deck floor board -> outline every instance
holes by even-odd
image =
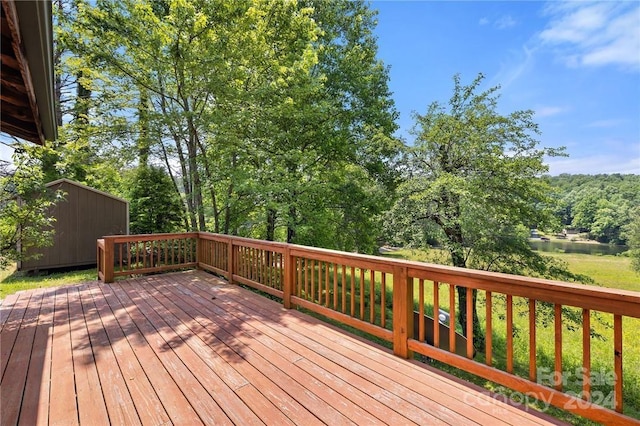
[[[94,282],[49,289],[41,289],[9,296],[1,302],[2,381],[0,388],[2,425],[25,424],[134,424],[157,425],[172,424],[303,425],[338,424],[441,424],[542,425],[560,423],[549,416],[502,402],[485,391],[421,363],[397,358],[388,350],[295,310],[287,310],[277,303],[199,270],[121,280],[111,285]]]

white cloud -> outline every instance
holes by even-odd
[[[523,46],[521,50],[519,51],[514,50],[509,52],[509,56],[506,61],[502,63],[499,71],[494,78],[491,79],[490,86],[500,85],[503,90],[507,88],[522,75],[533,67],[534,63],[534,51],[526,46]]]
[[[513,27],[517,25],[517,21],[510,15],[503,15],[492,22],[489,18],[483,17],[479,20],[478,24],[481,26],[485,26],[491,24],[496,28],[501,30]]]
[[[505,29],[510,28],[516,25],[517,23],[518,22],[509,15],[505,15],[496,20],[496,21],[494,25],[499,29]]]
[[[564,107],[554,106],[545,106],[537,108],[536,108],[535,112],[536,118],[539,118],[553,116],[566,112],[568,109]]]
[[[628,174],[640,174],[640,155],[633,158],[623,158],[611,155],[607,155],[596,155],[579,158],[555,158],[547,159],[546,163],[549,167],[549,174],[554,175],[558,175],[563,173],[574,174],[611,174],[615,173]]]
[[[627,121],[623,119],[607,119],[603,120],[599,120],[592,122],[587,125],[587,127],[600,128],[608,128],[615,127],[619,125],[623,124]]]
[[[556,47],[557,53],[567,65],[572,67],[583,66],[598,66],[615,65],[632,70],[640,70],[640,2],[609,2],[593,3],[571,2],[555,2],[549,4],[546,9],[546,14],[551,17],[548,25],[538,36],[542,43]]]

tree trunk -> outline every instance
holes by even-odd
[[[296,215],[296,211],[295,207],[290,207],[289,210],[289,217],[287,223],[287,243],[294,243],[295,241],[296,233],[295,229]]]
[[[466,261],[462,247],[463,239],[461,229],[457,228],[444,230],[450,240],[456,244],[450,250],[453,266],[466,268]],[[472,295],[472,320],[473,344],[475,349],[479,352],[484,352],[485,348],[485,340],[484,333],[480,325],[477,309],[477,290],[473,290]],[[457,286],[458,298],[457,315],[458,321],[462,328],[463,335],[467,338],[467,322],[468,318],[467,313],[467,287]]]
[[[276,223],[277,213],[275,209],[269,208],[267,211],[267,221],[266,240],[269,241],[274,241],[275,233],[275,227]]]
[[[477,290],[472,290],[472,313],[473,323],[472,327],[474,348],[479,352],[484,352],[485,348],[485,339],[483,331],[480,325],[477,309]],[[458,298],[458,320],[462,327],[463,335],[467,338],[467,311],[466,307],[467,299],[467,288],[465,287],[457,286]]]
[[[218,210],[217,199],[213,182],[214,182],[214,178],[211,172],[209,164],[209,160],[206,149],[202,143],[198,138],[198,146],[200,150],[202,162],[204,166],[204,171],[208,189],[212,200],[213,215],[214,223],[214,232],[219,233],[220,228],[219,219],[220,213]]]
[[[190,116],[187,121],[188,125],[189,135],[187,147],[189,158],[188,157],[189,171],[191,177],[193,200],[194,207],[197,214],[198,223],[197,228],[200,231],[205,231],[205,220],[200,173],[197,160],[199,138],[198,137],[198,131]],[[187,103],[184,108],[188,112],[190,111]]]
[[[139,91],[138,118],[139,128],[139,135],[137,143],[139,162],[140,166],[147,166],[150,152],[150,144],[149,113],[148,109],[149,97],[146,89],[140,86]]]
[[[177,182],[177,178],[175,177],[171,167],[166,149],[163,141],[161,139],[160,144],[162,150],[163,158],[168,171],[170,177],[172,181],[174,189],[180,200],[183,200],[183,198],[178,186]],[[188,209],[184,202],[184,201],[181,202],[182,208],[182,213],[185,228],[185,230],[189,230]]]

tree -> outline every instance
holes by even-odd
[[[393,192],[394,170],[390,163],[399,145],[393,138],[395,112],[387,84],[389,72],[376,57],[375,14],[363,1],[227,1],[73,0],[78,5],[69,16],[68,37],[77,67],[73,77],[81,76],[88,91],[77,94],[76,99],[100,99],[103,93],[119,93],[121,99],[129,97],[128,106],[117,115],[128,120],[129,142],[144,140],[150,164],[162,162],[185,206],[188,228],[341,248],[371,251],[375,240],[378,215],[387,204],[378,194]],[[341,232],[340,227],[352,226],[369,233],[366,241]],[[354,197],[361,205],[349,204],[347,192],[354,190],[363,196]],[[92,103],[84,115],[94,120],[96,108]]]
[[[615,174],[609,175],[562,175],[547,178],[550,184],[557,191],[555,211],[563,226],[570,226],[588,234],[590,238],[603,243],[624,244],[626,240],[624,229],[631,221],[634,208],[640,206],[640,176]]]
[[[629,253],[631,257],[631,268],[640,274],[640,207],[636,207],[631,214],[631,220],[624,230],[626,239],[630,249]]]
[[[13,160],[15,169],[6,162],[1,163],[0,176],[0,269],[5,269],[13,262],[37,257],[36,248],[52,245],[54,231],[52,227],[55,220],[49,214],[49,210],[63,194],[49,194],[44,186],[42,165],[32,151],[42,151],[44,148],[16,143]]]
[[[181,230],[183,212],[181,202],[172,185],[171,180],[164,170],[160,167],[141,164],[136,170],[129,195],[130,205],[130,232],[134,234],[173,232]]]
[[[548,182],[540,178],[547,170],[543,157],[561,155],[559,150],[538,147],[536,137],[539,133],[532,111],[518,111],[505,115],[498,112],[498,86],[480,92],[480,86],[484,78],[480,73],[470,85],[461,84],[459,75],[454,76],[454,92],[446,106],[438,102],[431,103],[425,115],[415,115],[416,125],[413,131],[416,138],[413,147],[407,148],[405,165],[405,181],[398,187],[398,200],[393,207],[392,214],[397,217],[395,223],[422,229],[425,234],[436,238],[449,253],[453,266],[567,279],[575,278],[556,262],[534,253],[527,243],[529,227],[550,228],[554,226],[553,212],[547,206],[550,202]],[[476,308],[477,292],[473,291],[473,328],[475,349],[484,350],[483,334],[479,324]],[[465,334],[467,321],[466,304],[466,288],[458,287],[458,319]]]
[[[374,35],[375,13],[362,1],[309,1],[300,2],[313,10],[312,17],[322,31],[313,44],[319,58],[307,78],[298,80],[302,84],[285,93],[291,100],[263,110],[266,116],[265,151],[269,153],[268,169],[259,170],[261,186],[266,201],[267,236],[275,236],[274,228],[278,225],[286,227],[286,241],[345,250],[374,251],[379,231],[379,215],[388,205],[388,195],[394,193],[395,175],[392,162],[399,150],[400,143],[390,135],[396,130],[396,113],[388,87],[388,69],[376,58],[377,46]]]
[[[149,131],[155,152],[163,161],[185,201],[190,229],[204,230],[208,226],[207,213],[213,216],[215,230],[229,230],[229,219],[235,211],[234,202],[244,196],[242,181],[238,184],[235,175],[242,175],[253,150],[257,129],[261,129],[260,112],[266,100],[287,100],[286,93],[299,77],[305,77],[317,58],[310,43],[318,34],[309,9],[301,8],[294,2],[268,2],[258,1],[236,2],[191,0],[183,1],[102,1],[81,3],[74,28],[78,32],[77,55],[112,77],[110,83],[129,93],[132,87],[141,93],[134,95],[147,98]],[[140,103],[133,98],[129,108],[136,109]]]

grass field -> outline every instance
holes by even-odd
[[[607,256],[580,254],[545,253],[566,262],[570,271],[590,276],[599,286],[640,292],[640,275],[631,270],[629,258],[624,256]],[[637,333],[640,328],[640,319],[623,318],[624,410],[625,414],[640,419],[640,346],[637,342]],[[613,370],[613,315],[592,313],[592,327],[602,338],[592,338],[592,372],[605,382]],[[514,297],[514,372],[520,376],[527,378],[528,367],[529,329],[528,323],[526,301]],[[580,370],[582,359],[582,329],[573,331],[563,330],[563,371],[568,373],[568,381],[566,389],[580,393],[580,376],[574,373]],[[537,339],[537,356],[539,367],[552,371],[554,366],[554,337],[553,328],[540,325],[536,327]],[[506,365],[506,351],[505,347],[506,323],[498,314],[493,317],[494,362],[497,367],[504,369]],[[446,263],[446,256],[439,250],[426,251],[411,249],[405,249],[388,253],[390,257],[437,263]],[[442,364],[437,365],[443,369],[488,388],[509,394],[508,390]],[[611,386],[606,382],[592,388],[603,405],[611,407]],[[572,423],[593,424],[583,419],[567,415],[559,410],[551,409],[550,413]],[[484,303],[484,292],[480,292],[478,309],[481,324],[485,322]],[[427,286],[425,300],[430,300],[431,295],[430,286]],[[502,302],[494,297],[493,301],[495,309]],[[484,362],[484,354],[478,354],[476,361]],[[446,295],[441,295],[441,300],[447,300]]]
[[[16,270],[15,265],[6,270],[0,270],[0,299],[4,299],[8,295],[19,291],[47,287],[52,287],[77,283],[87,281],[96,280],[97,272],[95,268],[76,271],[56,273],[48,275],[36,275],[30,276]]]

